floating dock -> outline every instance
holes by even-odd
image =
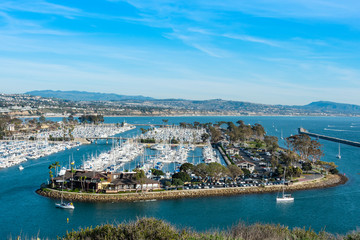
[[[332,137],[324,135],[308,132],[307,130],[303,128],[299,128],[298,131],[299,134],[305,134],[309,136],[313,137],[330,141],[335,142],[352,146],[359,147],[360,147],[360,142],[351,141],[349,140]]]

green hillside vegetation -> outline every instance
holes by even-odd
[[[298,228],[290,229],[281,225],[261,224],[246,225],[243,223],[239,223],[228,230],[220,231],[210,231],[203,233],[194,231],[190,229],[177,229],[173,226],[161,220],[153,218],[143,218],[134,222],[120,224],[116,226],[108,224],[91,228],[81,229],[78,231],[73,231],[68,233],[63,237],[58,239],[70,240],[77,239],[103,239],[108,240],[112,239],[141,240],[141,239],[162,240],[175,239],[173,240],[192,239],[194,240],[199,239],[205,240],[209,239],[226,240],[234,239],[255,240],[263,240],[267,239],[271,240],[284,239],[294,240],[301,239],[314,239],[324,240],[339,239],[343,240],[360,239],[360,234],[356,232],[349,234],[345,236],[335,235],[323,231],[318,233],[310,229]]]

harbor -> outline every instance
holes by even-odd
[[[21,135],[13,136],[14,140],[4,140],[0,141],[0,168],[5,168],[17,165],[30,159],[36,159],[69,149],[77,147],[84,143],[83,139],[100,137],[101,139],[135,129],[135,126],[126,124],[119,125],[111,124],[101,124],[99,125],[83,125],[77,126],[71,131],[58,130],[54,131],[42,131],[35,134]],[[64,140],[60,141],[55,140],[59,138],[70,139],[67,141]],[[73,141],[69,138],[71,134]]]
[[[63,166],[68,166],[69,158],[75,162],[74,166],[81,168],[85,157],[111,151],[113,146],[111,140],[107,145],[103,139],[100,144],[86,144],[34,160],[23,161],[24,170],[20,172],[16,166],[0,170],[3,186],[1,190],[2,197],[1,202],[5,208],[13,209],[0,226],[1,238],[26,232],[28,235],[53,238],[73,229],[101,224],[114,221],[118,222],[134,220],[144,216],[160,218],[178,226],[192,226],[195,230],[204,231],[208,230],[210,226],[221,225],[224,229],[243,219],[249,223],[259,222],[284,224],[290,227],[302,226],[319,231],[326,225],[329,232],[344,234],[355,229],[358,224],[358,217],[360,213],[354,200],[360,197],[356,190],[359,180],[357,159],[360,157],[355,148],[344,146],[342,150],[342,158],[347,161],[338,161],[335,157],[338,151],[338,144],[326,141],[322,142],[325,155],[323,161],[336,161],[341,171],[351,180],[341,186],[292,192],[296,202],[290,204],[278,205],[275,200],[277,192],[271,192],[260,194],[240,194],[209,195],[204,192],[217,191],[231,192],[241,188],[187,189],[163,192],[169,195],[177,193],[178,197],[154,201],[152,199],[121,202],[111,201],[74,202],[75,210],[71,211],[65,211],[57,209],[53,206],[59,201],[33,193],[39,187],[39,183],[49,181],[48,166],[57,160]],[[283,129],[284,138],[296,133],[300,121],[304,127],[314,129],[314,132],[327,133],[323,129],[330,125],[337,126],[337,129],[356,130],[351,125],[356,120],[352,118],[305,118],[305,123],[302,117],[243,117],[244,121],[251,124],[261,122],[269,134],[275,135],[280,139],[280,131],[275,131],[273,125],[278,129]],[[177,124],[181,122],[237,121],[240,117],[175,117],[170,119],[171,124]],[[190,150],[188,162],[203,163],[202,148],[196,148],[194,156]],[[334,132],[335,136],[354,140],[359,136],[354,132]],[[124,132],[118,137],[129,138],[141,134],[140,129],[135,129],[130,132]],[[125,169],[134,169],[141,160],[141,154],[136,160],[125,163]],[[202,196],[181,198],[180,193],[187,191],[192,194],[200,191]],[[161,124],[163,117],[156,118],[142,118],[143,123],[149,122]],[[107,123],[123,122],[124,118],[106,118]],[[155,143],[146,148],[149,158],[155,156],[156,150],[149,149]],[[337,217],[340,213],[348,215],[346,223]],[[125,118],[128,123],[139,123],[138,118]],[[310,220],[314,212],[321,216],[320,220]],[[15,189],[13,183],[15,179],[21,179]],[[245,189],[263,189],[260,187],[246,186]],[[33,225],[29,219],[39,219]],[[264,189],[278,187],[269,185]],[[283,141],[279,140],[279,144],[284,147]],[[19,225],[9,224],[17,221]],[[135,195],[146,194],[146,191]],[[98,194],[99,198],[105,194]],[[174,162],[167,165],[175,165]],[[219,219],[220,215],[225,217]],[[56,229],[52,228],[56,224]]]

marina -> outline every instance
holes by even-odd
[[[74,211],[61,211],[53,206],[60,201],[42,197],[34,193],[40,183],[48,180],[47,174],[49,164],[58,160],[62,166],[67,166],[69,158],[74,159],[76,166],[81,166],[85,157],[111,151],[112,144],[88,145],[81,145],[79,152],[76,147],[35,160],[31,160],[21,163],[25,170],[21,171],[15,166],[0,170],[0,176],[4,187],[0,189],[2,197],[0,201],[4,207],[13,209],[5,219],[0,220],[0,228],[1,238],[7,238],[10,234],[14,236],[20,232],[25,233],[29,236],[46,236],[52,238],[63,234],[68,230],[115,221],[119,222],[133,220],[143,216],[161,218],[179,227],[190,226],[197,230],[204,231],[216,226],[225,229],[240,220],[250,223],[260,222],[282,224],[292,227],[310,227],[316,231],[320,231],[326,224],[326,230],[333,233],[346,233],[356,229],[359,221],[360,211],[357,207],[357,201],[360,197],[357,189],[360,179],[358,174],[360,153],[354,147],[343,145],[341,151],[342,158],[347,160],[336,162],[342,172],[351,179],[346,185],[332,188],[293,192],[292,196],[297,200],[289,204],[276,204],[276,193],[225,196],[151,201],[108,203],[89,203],[76,202]],[[272,126],[274,121],[278,129],[283,129],[283,136],[286,137],[297,133],[297,126],[301,125],[325,135],[324,128],[328,125],[333,125],[340,129],[355,130],[351,123],[357,122],[357,118],[277,117],[241,117],[245,122],[251,124],[259,122],[264,126],[268,133],[280,137],[280,131],[276,132]],[[171,117],[168,122],[176,124],[183,122],[237,121],[240,117]],[[335,157],[338,152],[338,145],[327,141],[322,141],[326,161],[336,161]],[[130,123],[152,122],[161,124],[163,117],[153,118],[129,118],[125,120]],[[195,148],[195,154],[190,150],[188,154],[188,161],[203,162],[198,156],[202,155],[202,149]],[[359,137],[356,132],[349,132],[345,131],[334,134],[340,138],[354,140]],[[141,154],[133,161],[125,163],[126,168],[134,168],[143,161]],[[132,132],[125,132],[120,135],[125,138],[140,134],[140,129],[133,129]],[[105,118],[108,123],[123,122],[124,118]],[[157,150],[147,149],[149,158],[155,156]],[[345,222],[337,217],[344,213],[347,217]],[[13,182],[15,178],[21,180],[14,189]],[[175,163],[164,164],[163,169]],[[37,219],[36,223],[29,219]],[[56,229],[50,228],[56,224]],[[29,209],[24,213],[23,208]],[[24,217],[18,219],[19,214]],[[315,211],[317,217],[313,218]],[[17,221],[16,225],[10,223]],[[197,156],[194,160],[193,155]]]
[[[56,153],[68,149],[77,147],[83,144],[79,141],[50,141],[50,138],[59,138],[64,136],[64,131],[62,130],[58,130],[56,131],[43,131],[39,133],[31,135],[21,136],[21,138],[27,140],[6,140],[0,141],[0,168],[5,168],[17,165],[30,159],[36,159]],[[104,138],[118,134],[135,129],[137,127],[124,123],[120,125],[110,124],[76,126],[71,133],[74,139],[96,138],[97,137]],[[65,135],[69,137],[69,132]],[[35,140],[28,140],[32,138]]]

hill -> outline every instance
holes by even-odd
[[[335,113],[354,114],[359,114],[360,112],[360,106],[358,105],[339,103],[338,103],[327,101],[320,101],[316,102],[313,102],[307,105],[303,106],[300,107],[300,108],[312,111],[321,112],[326,112],[331,113],[331,112]]]
[[[40,91],[34,91],[28,92],[25,94],[49,98],[53,98],[77,102],[89,102],[98,106],[103,104],[103,107],[122,107],[140,110],[145,115],[149,114],[151,115],[157,112],[156,114],[186,114],[190,113],[195,114],[212,115],[216,114],[237,115],[326,115],[333,115],[360,116],[360,106],[358,105],[339,103],[324,101],[313,102],[307,105],[301,106],[278,105],[262,104],[239,101],[232,101],[219,99],[201,100],[171,99],[155,99],[150,97],[121,95],[109,93],[102,93],[79,91],[61,91],[44,90]]]
[[[95,92],[77,91],[62,91],[44,90],[40,90],[38,91],[33,91],[27,92],[24,94],[49,98],[55,98],[68,100],[75,101],[112,101],[135,100],[153,100],[153,98],[141,96],[141,95],[137,96],[133,96],[121,95],[110,93],[99,93]]]

